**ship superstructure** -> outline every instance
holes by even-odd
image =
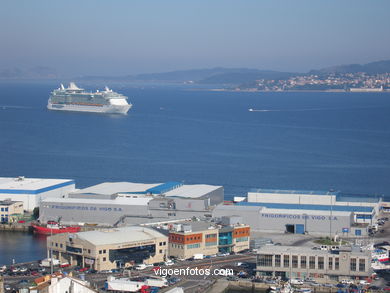
[[[87,92],[83,89],[78,87],[75,83],[71,82],[68,88],[65,88],[62,83],[59,88],[51,92],[47,107],[50,110],[73,111],[93,112],[104,113],[111,113],[126,114],[133,105],[127,102],[127,97],[106,87],[104,91]]]

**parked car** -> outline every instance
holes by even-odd
[[[291,279],[290,282],[292,285],[303,285],[304,281],[303,283],[303,280],[299,279]]]
[[[76,271],[80,272],[85,272],[89,270],[89,268],[85,267],[83,268],[81,268]]]

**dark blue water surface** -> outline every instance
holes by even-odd
[[[3,84],[0,88],[0,176],[16,176],[75,179],[79,188],[107,181],[151,182],[182,181],[189,184],[202,183],[225,186],[225,198],[244,194],[251,188],[304,189],[327,190],[332,189],[361,194],[390,194],[390,93],[320,93],[314,92],[264,93],[214,92],[169,87],[151,88],[141,88],[118,86],[113,89],[128,96],[134,106],[126,116],[48,111],[46,105],[49,93],[57,84]],[[249,112],[249,108],[269,111]]]

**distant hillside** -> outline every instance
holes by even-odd
[[[276,79],[285,78],[296,74],[294,73],[271,71],[243,68],[218,68],[206,69],[185,70],[161,73],[136,75],[134,78],[138,80],[161,81],[181,82],[192,81],[195,83],[208,84],[237,84],[250,81],[256,79]]]
[[[0,79],[54,79],[58,77],[58,75],[55,69],[48,67],[41,66],[37,66],[29,69],[12,68],[8,68],[1,70],[0,71]]]
[[[334,66],[325,68],[318,70],[311,70],[309,73],[311,74],[324,75],[332,73],[351,73],[364,72],[370,75],[376,74],[389,73],[390,73],[390,60],[383,60],[385,61],[380,61],[368,63],[363,65],[359,64],[354,64]]]

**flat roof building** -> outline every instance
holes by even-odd
[[[74,180],[66,179],[52,179],[30,178],[26,178],[22,176],[16,178],[4,177],[0,177],[0,200],[10,199],[14,201],[22,201],[24,206],[24,210],[31,211],[36,207],[38,207],[41,201],[48,198],[59,198],[65,196],[70,192],[75,190],[75,184]]]
[[[257,275],[262,276],[277,276],[291,278],[299,278],[303,279],[308,278],[313,278],[321,280],[330,280],[339,281],[343,279],[364,279],[372,275],[371,262],[371,253],[368,251],[361,251],[360,248],[348,247],[341,247],[336,250],[314,250],[310,247],[288,246],[264,246],[257,250],[257,263],[256,267]]]
[[[200,254],[205,256],[214,255],[218,253],[225,253],[238,252],[249,249],[250,239],[250,228],[249,226],[230,219],[228,216],[224,221],[218,223],[205,221],[184,221],[173,223],[169,223],[167,233],[169,237],[169,256],[181,259],[188,259],[197,254]],[[161,227],[161,224],[156,225]]]
[[[16,221],[19,217],[23,216],[24,211],[23,208],[23,202],[19,201],[4,200],[0,200],[0,223],[8,223]]]
[[[282,233],[286,232],[302,234],[308,233],[312,234],[332,236],[336,234],[343,236],[367,236],[369,226],[373,224],[375,216],[379,213],[382,198],[375,198],[347,195],[336,192],[285,190],[256,189],[249,192],[246,201],[241,201],[235,204],[220,204],[213,211],[213,217],[220,217],[230,215],[235,215],[243,217],[243,222],[251,226],[252,230],[267,232],[275,232]]]
[[[136,226],[128,226],[130,227],[114,228],[84,232],[58,234],[47,238],[48,257],[50,257],[50,251],[52,248],[54,258],[59,259],[62,263],[67,262],[73,266],[89,267],[99,271],[131,266],[142,263],[149,264],[165,261],[168,256],[168,237],[151,228]]]
[[[216,186],[199,184],[193,185],[184,185],[179,182],[169,182],[161,184],[150,184],[123,182],[108,182],[89,187],[70,194],[66,198],[52,199],[48,199],[42,202],[40,208],[40,222],[46,222],[52,220],[56,220],[61,216],[61,222],[65,224],[80,224],[84,223],[110,226],[114,226],[130,224],[136,224],[177,219],[184,219],[194,217],[211,217],[212,210],[215,205],[223,201],[224,194],[222,186]]]

